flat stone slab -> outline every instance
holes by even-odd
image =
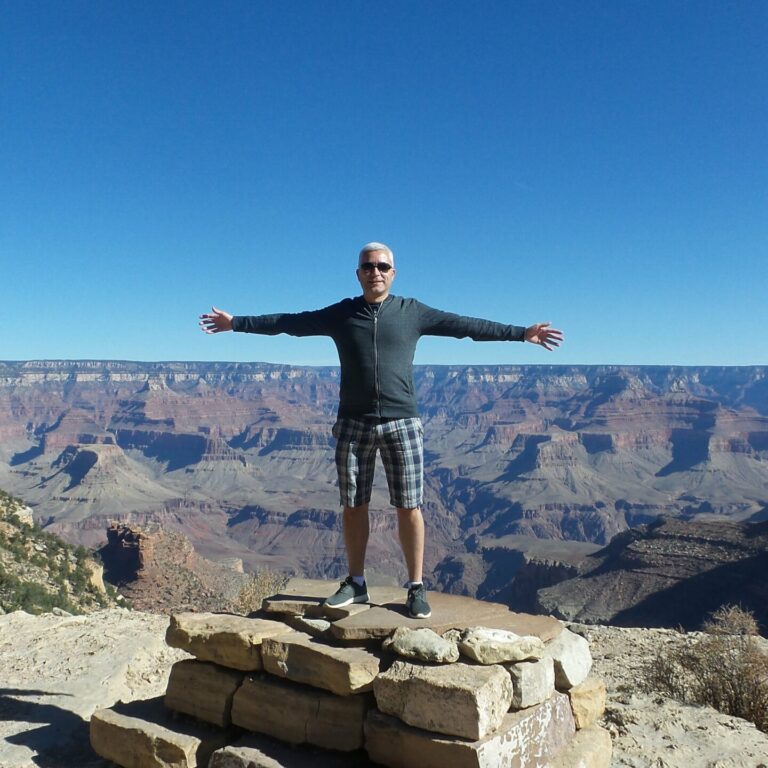
[[[552,641],[560,635],[564,628],[562,622],[550,616],[536,615],[509,611],[505,614],[495,614],[490,620],[483,624],[473,626],[482,626],[489,629],[496,629],[509,631],[521,636],[537,636],[545,643]]]
[[[231,723],[231,712],[232,700],[236,691],[242,683],[245,673],[241,671],[229,669],[207,662],[190,659],[178,662],[172,666],[165,697],[165,704],[167,708],[196,718],[220,727],[228,727]]]
[[[188,612],[172,615],[166,634],[166,642],[169,646],[187,651],[202,661],[208,661],[230,668],[246,671],[256,671],[262,668],[259,647],[264,638],[291,631],[284,623],[267,619],[251,618],[229,614],[199,613]]]
[[[337,621],[332,624],[331,632],[337,639],[347,641],[362,641],[385,638],[392,634],[396,628],[403,626],[415,629],[427,627],[440,634],[452,628],[462,629],[472,626],[487,626],[510,613],[507,607],[501,604],[481,601],[466,597],[428,591],[428,600],[433,613],[429,619],[413,619],[408,616],[405,605],[405,591],[400,589],[398,599]]]
[[[546,702],[531,708],[507,714],[498,729],[478,741],[454,739],[409,726],[392,717],[375,710],[369,712],[365,726],[366,750],[373,761],[389,768],[550,768],[552,758],[568,745],[574,735],[575,729],[567,696],[558,693]],[[580,764],[558,763],[558,768],[577,768]]]
[[[308,743],[325,748],[348,752],[358,750],[363,747],[363,724],[367,711],[373,704],[372,694],[364,694],[342,697],[308,686],[283,681],[267,675],[257,675],[247,678],[234,697],[232,712],[232,723],[248,730],[265,734],[292,744]]]
[[[325,610],[322,603],[338,589],[339,583],[323,580],[295,578],[290,580],[280,593],[264,599],[261,609],[269,613],[280,613],[292,615],[306,615],[312,617],[321,617],[325,615]],[[370,601],[367,605],[381,605],[399,598],[404,601],[406,592],[405,588],[393,587],[382,587],[368,586]]]
[[[94,711],[90,721],[90,743],[97,754],[123,768],[206,768],[212,753],[232,740],[232,732],[172,719],[164,709],[162,697],[118,705],[112,708]]]
[[[362,648],[345,648],[325,643],[301,632],[294,633],[265,639],[262,644],[262,657],[265,671],[277,676],[327,690],[340,696],[346,696],[371,690],[380,668],[380,657]]]

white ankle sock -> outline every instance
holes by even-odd
[[[406,588],[410,589],[417,586],[423,585],[423,581],[409,581]]]
[[[356,585],[361,587],[365,585],[365,577],[363,576],[352,576],[352,580]]]

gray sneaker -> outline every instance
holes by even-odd
[[[431,609],[426,599],[426,589],[423,584],[420,584],[409,588],[406,601],[406,605],[409,615],[413,618],[429,618],[431,615]]]
[[[366,583],[359,587],[354,581],[350,575],[345,580],[340,583],[340,587],[334,594],[325,600],[323,604],[330,607],[343,607],[355,603],[367,603],[369,600]]]

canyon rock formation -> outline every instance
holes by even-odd
[[[768,378],[764,367],[725,368],[578,366],[418,366],[415,378],[426,434],[426,496],[424,512],[429,532],[425,563],[434,583],[461,593],[500,597],[516,571],[531,584],[517,599],[530,600],[533,591],[574,573],[578,560],[608,542],[617,534],[665,515],[688,520],[758,521],[766,518],[768,478]],[[182,531],[204,558],[318,577],[339,577],[345,568],[330,430],[337,405],[338,369],[238,363],[150,363],[103,361],[32,361],[0,363],[0,485],[32,506],[36,519],[72,542],[101,547],[109,522]],[[401,582],[404,573],[383,475],[378,473],[374,489],[368,580],[381,584]]]

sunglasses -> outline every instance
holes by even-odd
[[[359,265],[359,269],[366,273],[372,273],[376,269],[378,269],[380,273],[385,274],[389,272],[393,268],[391,264],[384,262],[364,262]]]

